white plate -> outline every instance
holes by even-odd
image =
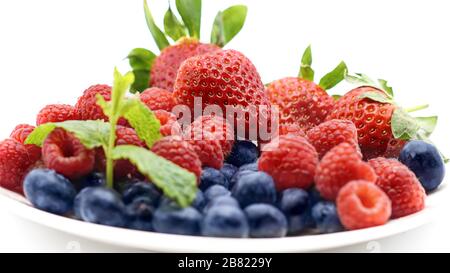
[[[383,226],[354,231],[350,231],[321,235],[313,235],[268,239],[237,239],[185,236],[148,232],[137,231],[93,224],[55,215],[33,208],[24,197],[4,189],[0,188],[0,199],[3,207],[7,207],[10,211],[21,217],[38,224],[95,241],[138,250],[165,252],[308,252],[326,250],[376,240],[398,234],[422,226],[432,220],[441,201],[449,190],[445,187],[441,187],[440,190],[428,196],[426,207],[423,211],[409,216],[394,220]]]

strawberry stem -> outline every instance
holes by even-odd
[[[429,104],[423,104],[425,105],[414,106],[416,107],[407,108],[403,109],[406,111],[404,112],[410,113],[418,111],[423,110],[429,107]]]

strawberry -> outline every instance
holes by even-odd
[[[270,115],[270,104],[264,92],[264,87],[259,74],[251,61],[240,52],[233,50],[225,50],[199,56],[188,59],[180,67],[175,84],[174,95],[179,104],[187,105],[194,113],[194,98],[198,97],[202,99],[202,108],[211,105],[219,106],[222,113],[227,113],[226,106],[240,112],[241,114],[231,116],[229,121],[234,123],[239,136],[249,138],[252,132],[257,132],[255,126],[261,126]],[[245,132],[242,132],[242,125],[245,125]],[[258,116],[258,109],[260,113]]]

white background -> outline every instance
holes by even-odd
[[[237,38],[226,47],[243,51],[257,66],[264,82],[287,76],[296,76],[301,55],[307,44],[312,44],[316,75],[320,76],[332,69],[341,60],[345,60],[351,71],[364,73],[389,80],[396,92],[397,101],[406,107],[430,102],[431,108],[423,114],[439,114],[440,121],[433,139],[445,154],[450,155],[450,148],[448,144],[449,92],[450,41],[449,37],[450,15],[450,3],[444,0],[411,1],[389,1],[385,0],[367,1],[356,0],[328,1],[247,0],[225,1],[203,0],[202,41],[208,41],[212,23],[217,10],[225,8],[232,4],[245,3],[249,8],[247,24]],[[114,66],[119,66],[123,71],[128,68],[124,58],[133,47],[145,47],[157,51],[145,24],[141,0],[114,0],[42,1],[22,0],[18,1],[0,1],[0,138],[6,137],[15,125],[22,122],[34,123],[36,113],[45,105],[51,103],[64,103],[73,104],[82,91],[92,84],[110,83]],[[17,218],[8,212],[8,208],[0,207],[0,251],[68,251],[67,243],[75,239],[60,233],[42,228]],[[433,223],[421,229],[381,241],[382,251],[450,251],[450,222],[447,210],[448,204],[444,204],[442,217],[437,217]],[[167,0],[150,0],[149,4],[155,18],[162,19],[167,6]],[[83,250],[93,251],[119,250],[108,246],[82,240]],[[342,85],[330,93],[342,93],[348,90],[348,86]],[[342,250],[366,251],[366,244]]]

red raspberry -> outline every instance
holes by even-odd
[[[318,160],[318,156],[313,146],[307,142],[305,138],[296,136],[286,135],[275,139],[264,147],[258,165],[259,170],[266,172],[272,176],[275,182],[276,187],[279,191],[293,187],[307,189],[312,185]]]
[[[23,184],[23,179],[27,172],[30,167],[35,162],[28,157],[28,153],[24,145],[12,139],[7,139],[0,142],[0,186],[12,191],[23,194],[22,182]]]
[[[371,182],[360,180],[348,182],[339,192],[336,203],[339,217],[341,222],[346,229],[350,230],[366,228],[385,224],[389,220],[391,213],[391,202],[386,194],[377,186]]]
[[[187,141],[183,141],[180,137],[171,136],[163,138],[154,144],[151,150],[158,155],[166,159],[195,174],[199,178],[201,174],[201,162],[196,153],[194,149]]]
[[[38,126],[45,123],[52,122],[62,122],[68,120],[78,120],[79,118],[78,113],[73,106],[65,104],[51,104],[46,106],[38,113],[36,121],[36,125]]]
[[[213,135],[205,139],[197,140],[190,140],[188,141],[194,149],[203,165],[217,169],[221,169],[223,165],[224,158],[222,148],[218,140],[213,139]]]
[[[28,136],[35,128],[34,126],[26,124],[20,124],[15,127],[13,131],[11,132],[10,137],[15,140],[22,144],[24,144]],[[27,150],[31,160],[36,161],[40,159],[41,157],[41,148],[35,145],[29,144],[30,145],[25,145],[25,149]]]
[[[365,162],[361,159],[361,155],[357,150],[354,145],[344,142],[334,147],[323,157],[316,170],[315,180],[317,189],[323,198],[330,200],[335,200],[340,189],[351,180],[365,180],[371,182],[375,182],[377,177],[374,171],[369,164]]]
[[[172,113],[168,112],[164,110],[155,110],[153,112],[158,120],[160,121],[160,133],[164,136],[177,135],[181,135],[181,127],[177,121],[177,117]]]
[[[78,113],[81,120],[102,120],[107,121],[108,119],[104,114],[102,108],[97,105],[97,101],[96,96],[98,94],[102,95],[107,102],[111,99],[111,87],[107,85],[93,85],[84,91],[83,95],[79,98],[75,106],[75,108]]]
[[[299,136],[304,137],[306,136],[305,132],[301,129],[299,125],[295,123],[284,123],[279,125],[279,135],[295,135]]]
[[[425,200],[426,196],[425,191],[413,172],[412,172],[404,165],[395,159],[388,159],[379,157],[381,158],[370,159],[369,163],[373,168],[378,176],[376,183],[389,197],[392,203],[392,217],[395,218],[402,217],[422,210],[425,206]]]
[[[154,87],[144,90],[139,96],[140,100],[150,109],[154,111],[155,110],[163,110],[171,112],[173,108],[176,104],[175,98],[173,97],[172,92],[159,88]]]
[[[230,153],[234,143],[234,134],[231,125],[224,119],[220,117],[216,116],[200,116],[187,128],[184,134],[185,139],[190,140],[199,140],[203,139],[210,140],[218,140],[220,143],[224,157],[224,158]]]
[[[50,133],[44,142],[42,149],[42,154],[44,163],[47,168],[52,169],[61,174],[71,179],[75,179],[87,174],[93,170],[95,161],[95,155],[94,150],[87,150],[76,137],[62,129],[58,128]]]
[[[331,120],[323,123],[311,129],[307,133],[307,137],[309,141],[316,149],[318,153],[320,158],[321,158],[332,148],[341,143],[346,142],[357,146],[358,137],[356,128],[352,122],[347,120]]]

